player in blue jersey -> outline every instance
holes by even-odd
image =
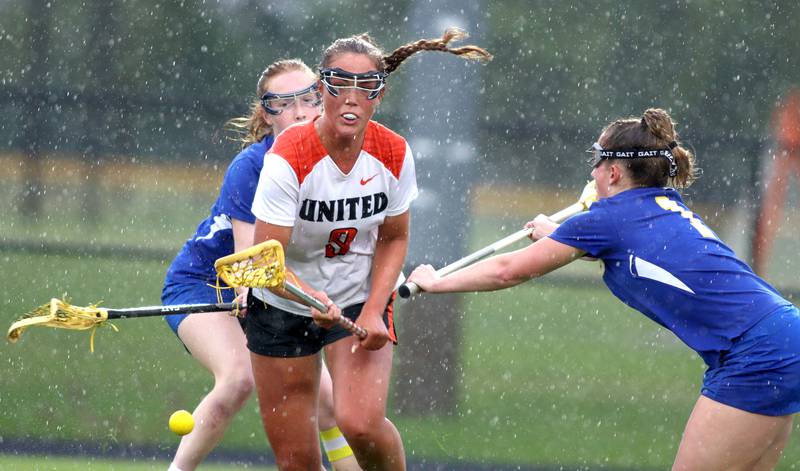
[[[163,304],[208,303],[217,302],[214,260],[252,246],[255,219],[251,207],[266,153],[271,146],[275,136],[291,125],[316,117],[320,113],[321,99],[315,74],[300,60],[281,60],[270,65],[260,76],[257,87],[257,99],[252,103],[250,116],[231,120],[228,125],[240,134],[245,147],[233,160],[227,170],[217,199],[208,218],[199,225],[194,236],[187,241],[167,271],[162,296]],[[203,399],[194,411],[195,429],[181,440],[170,470],[193,471],[221,439],[231,420],[246,402],[255,387],[245,335],[238,319],[229,312],[166,316],[167,322],[193,356],[214,375],[215,386]],[[347,443],[335,423],[330,375],[323,365],[320,392],[319,424],[324,447],[336,471],[351,471],[360,469]],[[237,295],[232,289],[223,289],[222,294],[224,302],[232,302]],[[247,292],[239,294],[242,305]]]
[[[600,259],[604,266],[603,280],[616,297],[669,330],[699,354],[708,366],[699,398],[689,418],[672,469],[677,470],[773,470],[791,433],[792,415],[800,409],[800,312],[773,288],[753,273],[682,201],[678,192],[667,185],[685,189],[695,178],[694,157],[680,143],[670,116],[661,109],[648,109],[641,118],[620,119],[607,126],[591,149],[593,172],[599,199],[588,212],[575,216],[559,226],[542,215],[529,223],[535,242],[525,249],[494,257],[439,279],[430,265],[419,266],[408,279],[429,292],[477,291],[503,289],[542,275],[584,256]]]

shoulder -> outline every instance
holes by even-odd
[[[588,210],[577,214],[564,221],[556,230],[561,234],[568,234],[575,237],[584,237],[589,234],[597,234],[605,232],[611,229],[611,222],[616,218],[609,213],[608,201],[605,198],[592,204]]]
[[[563,226],[571,226],[576,230],[595,230],[599,226],[604,226],[606,221],[608,220],[608,207],[598,202],[593,204],[588,210],[577,214],[564,221]]]
[[[319,140],[314,127],[314,121],[296,124],[284,130],[275,140],[269,153],[277,156],[287,162],[301,182],[314,166],[328,154]]]
[[[260,173],[263,166],[264,157],[272,142],[272,137],[268,136],[261,141],[251,144],[240,151],[231,162],[225,176],[233,176],[238,173],[249,173],[253,172]]]
[[[398,134],[384,126],[374,121],[369,121],[365,137],[363,150],[383,163],[386,168],[398,179],[408,150],[408,145],[405,139]]]

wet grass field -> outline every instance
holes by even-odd
[[[500,293],[466,296],[457,408],[451,416],[415,418],[392,416],[403,434],[409,458],[488,464],[532,464],[554,466],[666,468],[672,460],[684,424],[698,392],[704,364],[669,334],[613,299],[596,281],[583,286],[543,280]],[[211,386],[210,377],[189,358],[161,318],[116,320],[119,333],[104,327],[95,333],[95,353],[89,351],[89,333],[43,328],[29,328],[17,343],[0,345],[0,373],[3,377],[0,429],[6,438],[80,441],[113,444],[143,443],[170,450],[179,441],[167,428],[168,414],[179,408],[191,409]],[[117,307],[156,303],[163,263],[0,253],[4,263],[20,268],[5,286],[9,297],[3,299],[0,312],[7,325],[24,308],[41,303],[55,293],[69,292],[77,304],[105,300],[106,305]],[[258,453],[268,448],[253,399],[234,422],[221,447]],[[800,462],[800,447],[789,446],[785,463]]]

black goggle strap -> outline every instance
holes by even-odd
[[[599,143],[594,143],[591,148],[586,151],[592,153],[592,157],[589,163],[595,168],[602,160],[611,159],[626,159],[656,157],[664,157],[668,159],[670,164],[669,169],[669,177],[677,177],[678,169],[673,155],[671,149],[678,145],[673,141],[669,145],[670,149],[646,150],[635,149],[629,150],[606,150],[601,147]]]
[[[281,94],[266,92],[261,98],[261,105],[267,112],[273,115],[279,115],[283,110],[272,108],[269,105],[269,101],[280,99],[296,99],[302,96],[313,92],[316,99],[312,106],[319,106],[321,103],[321,95],[319,92],[319,86],[317,82],[315,82],[308,87],[301,90],[287,93],[281,93]]]
[[[335,97],[339,95],[339,88],[355,88],[361,90],[370,92],[367,98],[371,100],[377,97],[385,86],[387,74],[383,72],[373,71],[357,74],[351,73],[339,68],[326,68],[319,70],[321,80],[330,94]],[[352,81],[353,85],[343,86],[336,86],[330,83],[333,78],[343,79]],[[363,82],[367,81],[371,82],[378,81],[380,85],[376,88],[367,88],[358,86],[359,81]]]

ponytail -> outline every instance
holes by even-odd
[[[695,165],[695,161],[694,156],[691,151],[681,145],[678,134],[675,130],[673,121],[670,116],[665,110],[656,108],[650,108],[645,111],[641,120],[643,126],[656,138],[658,144],[662,148],[669,148],[675,160],[677,167],[677,174],[673,178],[673,186],[680,188],[688,188],[696,179],[698,175],[698,171]]]
[[[385,72],[388,74],[396,70],[403,61],[415,53],[422,51],[438,51],[445,52],[459,56],[469,60],[482,61],[488,61],[492,59],[492,55],[484,49],[473,45],[468,45],[456,48],[451,48],[447,45],[452,41],[458,41],[467,38],[468,34],[459,28],[451,27],[446,30],[441,38],[437,39],[421,39],[416,41],[399,47],[388,55],[383,57],[385,68]]]
[[[451,27],[446,30],[441,38],[435,39],[422,39],[401,46],[387,55],[380,49],[375,41],[366,33],[336,40],[323,53],[319,68],[326,68],[338,54],[349,52],[366,55],[372,59],[376,66],[377,71],[389,74],[396,70],[403,61],[415,53],[422,51],[440,51],[456,55],[469,60],[488,61],[492,59],[492,55],[484,49],[474,45],[470,45],[454,48],[448,46],[451,41],[457,41],[468,37],[467,33],[457,28]]]

